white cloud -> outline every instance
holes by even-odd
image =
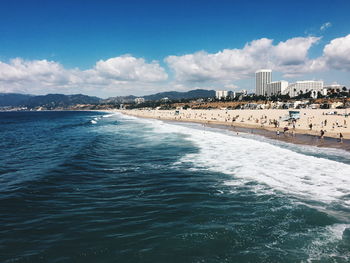
[[[164,68],[156,61],[147,62],[142,58],[138,58],[128,55],[98,61],[94,66],[87,70],[73,69],[66,69],[58,62],[46,60],[26,60],[19,58],[13,59],[7,62],[0,62],[0,92],[16,92],[36,94],[57,93],[63,93],[67,94],[80,93],[104,97],[130,94],[141,95],[173,89],[183,91],[195,88],[231,89],[235,88],[238,82],[241,87],[242,81],[253,80],[255,71],[260,68],[270,68],[275,72],[282,73],[283,77],[288,78],[299,76],[310,73],[323,72],[330,69],[346,71],[350,71],[350,35],[331,40],[323,49],[323,54],[318,58],[309,58],[309,50],[320,41],[320,37],[295,37],[275,44],[272,39],[264,38],[254,40],[246,44],[243,48],[227,49],[214,53],[209,53],[202,51],[180,56],[167,56],[164,61],[175,75],[169,78]],[[241,88],[250,88],[247,85]]]
[[[321,31],[324,31],[328,28],[332,26],[333,25],[329,22],[325,22],[327,23],[322,24],[320,28]]]
[[[326,64],[331,68],[339,70],[345,70],[350,71],[350,34],[346,36],[334,39],[328,44],[324,47],[323,54],[323,60],[324,58]]]
[[[158,82],[165,81],[168,76],[164,69],[155,60],[147,64],[143,58],[136,58],[129,55],[119,57],[111,58],[105,61],[98,61],[95,66],[91,69],[83,71],[78,69],[66,69],[60,64],[54,61],[40,60],[27,61],[20,58],[13,59],[6,63],[0,61],[0,92],[17,92],[39,94],[43,94],[55,92],[62,93],[85,93],[103,96],[119,95],[120,93],[129,94],[133,92],[140,92],[143,90],[152,89]]]
[[[247,77],[251,73],[249,69],[253,69],[255,62],[264,60],[263,56],[264,52],[259,52],[269,47],[271,40],[267,39],[261,39],[259,40],[253,41],[242,49],[228,49],[212,54],[207,53],[203,51],[198,52],[181,56],[168,56],[165,60],[171,69],[175,72],[175,76],[178,81],[199,82],[208,81],[241,79],[245,74]]]
[[[119,57],[111,58],[105,61],[101,60],[96,63],[95,70],[101,75],[112,79],[124,81],[133,81],[152,82],[163,81],[167,79],[167,75],[164,70],[156,61],[152,61],[152,63],[147,64],[143,58],[136,58],[129,55]]]
[[[307,57],[309,49],[313,44],[317,43],[320,38],[314,37],[296,37],[298,38],[293,38],[286,41],[278,43],[279,44],[275,46],[271,46],[271,55],[273,58],[273,63],[278,66],[301,65],[307,61]]]
[[[276,45],[273,44],[273,40],[265,38],[259,39],[246,44],[242,49],[228,49],[212,54],[207,53],[203,51],[192,54],[180,56],[170,56],[165,59],[171,69],[175,72],[175,76],[178,81],[196,82],[215,81],[220,81],[227,82],[251,77],[256,69],[268,67],[285,74],[294,75],[300,74],[314,70],[314,62],[308,58],[308,52],[312,45],[318,42],[320,38],[316,37],[296,37],[288,40],[284,42],[280,42]]]
[[[65,79],[66,72],[61,65],[55,62],[44,60],[25,61],[25,60],[18,58],[11,60],[8,64],[6,63],[0,62],[0,81],[15,82],[29,80],[27,81],[35,80],[39,80],[47,82],[59,82]]]

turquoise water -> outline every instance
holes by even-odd
[[[325,149],[287,144],[248,134],[236,134],[228,131],[204,127],[197,124],[176,124],[153,120],[145,120],[116,114],[89,112],[20,112],[16,113],[0,113],[0,144],[1,148],[0,175],[0,262],[350,262],[350,154],[341,150]]]

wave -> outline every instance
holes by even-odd
[[[89,122],[93,124],[97,124],[97,122],[104,116],[98,116],[96,117],[95,117]]]
[[[58,127],[54,127],[53,130],[62,130],[71,128],[75,128],[83,126],[86,126],[90,124],[97,124],[97,123],[99,119],[98,118],[94,118],[91,120],[87,120],[86,122],[86,120],[81,122],[73,123],[64,124]]]
[[[312,200],[316,202],[321,202],[325,204],[340,205],[345,209],[349,209],[350,199],[349,191],[350,187],[350,164],[329,159],[325,154],[323,157],[302,153],[302,146],[296,151],[266,142],[238,136],[233,133],[231,135],[214,131],[209,128],[195,128],[172,124],[156,120],[146,120],[154,127],[154,131],[160,133],[178,133],[187,135],[183,138],[190,141],[200,150],[196,153],[185,154],[176,165],[189,164],[194,168],[214,171],[230,175],[232,176],[232,180],[227,182],[243,185],[249,182],[254,181],[270,187],[261,187],[256,192],[271,190],[275,191],[295,197],[301,200]]]
[[[335,259],[339,259],[340,262],[349,262],[350,254],[346,248],[349,244],[345,233],[350,230],[350,224],[335,224],[333,225],[324,227],[317,229],[314,235],[315,237],[310,243],[304,250],[308,256],[307,262],[328,262],[329,256]]]
[[[124,114],[119,112],[115,112],[114,115],[118,117],[118,119],[123,120],[130,121],[130,120],[139,122],[143,122],[152,123],[152,120],[144,119],[136,117],[129,115]]]
[[[180,133],[184,139],[189,141],[198,148],[197,152],[184,155],[174,166],[194,170],[207,170],[222,173],[231,177],[231,179],[223,181],[225,186],[231,187],[232,194],[242,191],[242,187],[259,195],[268,195],[287,196],[292,203],[301,204],[309,206],[345,222],[345,224],[336,223],[318,228],[310,235],[315,237],[303,250],[309,256],[308,261],[321,260],[330,256],[340,258],[346,261],[350,258],[349,254],[342,254],[336,248],[347,242],[346,231],[350,231],[350,196],[349,192],[350,186],[350,176],[349,154],[341,150],[315,149],[316,147],[301,145],[286,146],[285,144],[275,144],[263,141],[264,137],[257,139],[243,134],[243,137],[227,131],[221,132],[216,129],[209,128],[196,124],[186,125],[171,124],[157,120],[148,121],[157,133]],[[341,156],[346,162],[334,160],[337,155]]]
[[[107,118],[117,115],[114,113],[110,114],[104,115],[101,117],[106,118]]]

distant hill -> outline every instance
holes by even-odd
[[[72,95],[54,94],[40,95],[38,96],[34,95],[11,93],[0,93],[0,107],[4,107],[8,106],[13,107],[22,107],[22,106],[30,108],[43,107],[50,109],[59,108],[65,108],[79,104],[111,104],[130,103],[137,97],[132,95],[128,96],[123,96],[111,97],[107,99],[101,99],[97,97],[90,96],[79,94]],[[166,97],[171,100],[186,99],[202,98],[215,97],[215,91],[211,90],[197,89],[186,92],[178,92],[174,91],[164,92],[143,96],[146,101],[152,101],[159,100]]]
[[[150,95],[142,96],[146,101],[154,101],[159,100],[166,97],[170,99],[171,100],[186,99],[203,98],[214,97],[215,95],[215,91],[213,90],[195,89],[197,90],[193,90],[186,92],[177,92],[175,91],[163,92]],[[106,104],[110,104],[129,103],[133,102],[135,98],[138,98],[135,96],[132,95],[128,96],[124,96],[112,97],[102,100],[101,102]]]
[[[101,103],[109,104],[113,104],[128,103],[133,102],[136,97],[137,96],[130,95],[128,96],[122,96],[112,97],[105,99],[102,100]]]
[[[165,97],[166,97],[172,100],[177,99],[186,99],[203,98],[214,97],[215,95],[215,91],[213,90],[195,89],[197,90],[193,90],[186,92],[179,92],[173,91],[158,93],[151,95],[144,96],[142,97],[146,99],[144,100],[159,100]]]
[[[38,96],[34,96],[29,98],[25,101],[23,102],[25,107],[26,106],[31,108],[35,107],[42,106],[50,108],[62,107],[66,107],[73,106],[79,104],[96,104],[100,103],[101,99],[97,97],[95,97],[79,94],[72,95],[54,94],[48,94],[46,95]]]
[[[23,94],[13,93],[0,93],[0,107],[9,106],[19,106],[25,101],[32,97],[32,95]]]
[[[72,95],[54,94],[41,95],[39,96],[29,95],[10,93],[0,93],[0,107],[10,106],[14,107],[23,106],[31,108],[42,106],[50,108],[61,107],[67,107],[72,106],[78,104],[96,104],[100,103],[101,99],[97,97],[95,97],[79,94]]]

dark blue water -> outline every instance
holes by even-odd
[[[214,130],[204,132],[196,125],[184,127],[162,123],[94,112],[19,112],[15,113],[0,113],[0,262],[350,262],[350,216],[348,179],[339,177],[349,171],[348,156],[342,152],[328,153],[299,148],[289,149],[295,146],[271,145],[258,139],[241,137],[229,139],[236,146],[214,143],[227,135]],[[270,173],[259,169],[267,165],[258,162],[261,148],[272,152],[286,151],[285,159],[306,160],[310,165],[306,170],[306,174],[299,178],[301,172],[294,166],[296,177],[288,174],[287,164],[271,161]],[[327,169],[330,165],[336,170],[333,182],[325,183],[320,178],[331,176]],[[264,161],[270,155],[265,153]],[[297,184],[287,184],[288,180]],[[243,151],[250,147],[250,152]]]

